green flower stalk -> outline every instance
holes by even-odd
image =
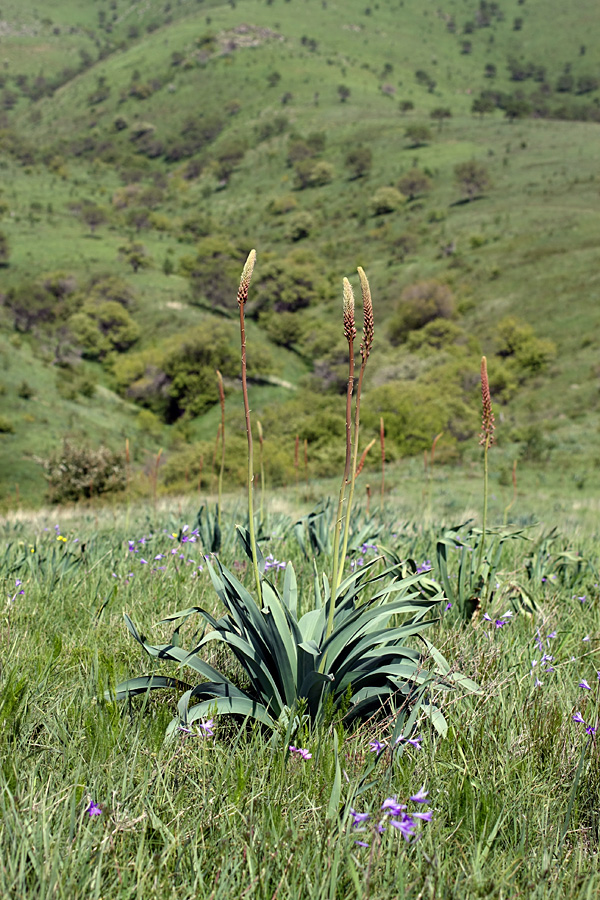
[[[381,477],[380,502],[380,514],[383,522],[385,485],[385,436],[384,421],[383,417],[380,417],[380,437],[381,459],[381,468],[382,472]]]
[[[256,251],[252,249],[244,266],[237,295],[240,319],[241,351],[241,374],[248,449],[248,500],[249,536],[258,602],[262,604],[262,592],[257,553],[253,507],[253,483],[254,479],[253,464],[253,445],[247,384],[246,338],[244,312],[245,304],[248,298],[248,291],[256,259]]]
[[[356,336],[355,315],[355,303],[353,291],[348,278],[343,278],[343,314],[344,334],[348,343],[349,353],[349,367],[346,400],[346,450],[344,472],[340,488],[338,507],[335,525],[333,548],[333,567],[331,585],[332,594],[327,625],[326,638],[330,636],[333,629],[333,622],[336,590],[340,580],[340,540],[346,488],[350,471],[351,459],[351,427],[352,399],[354,384],[354,340]]]
[[[265,484],[264,457],[264,441],[262,425],[259,419],[257,421],[257,427],[259,442],[259,457],[260,479],[261,486],[260,509],[259,519],[261,526],[264,524],[264,506]]]
[[[495,441],[494,435],[495,423],[492,407],[487,368],[487,359],[483,355],[481,363],[482,418],[482,427],[479,444],[484,447],[484,491],[483,514],[482,533],[477,565],[478,569],[481,565],[484,553],[487,522],[488,498],[488,449]]]
[[[222,489],[225,462],[225,398],[223,380],[221,372],[217,368],[216,372],[218,383],[219,396],[221,411],[221,458],[218,482],[218,522],[220,528],[221,526]]]
[[[346,557],[349,533],[350,516],[358,470],[357,466],[360,420],[360,406],[363,381],[365,369],[372,347],[374,332],[374,322],[372,301],[369,284],[363,269],[358,266],[358,272],[361,284],[363,303],[363,333],[360,347],[361,363],[357,385],[354,422],[354,442],[351,478],[344,528],[344,533],[340,567],[338,573],[338,582],[334,589],[339,587],[343,570],[344,561]]]

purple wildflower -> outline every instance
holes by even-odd
[[[384,750],[386,746],[385,742],[381,742],[378,740],[374,740],[369,743],[369,747],[370,751],[376,753],[377,757]]]
[[[589,725],[587,725],[585,730],[588,735],[592,736],[594,735],[596,731],[596,727]]]
[[[429,810],[422,812],[412,812],[411,815],[413,818],[417,818],[426,821],[432,821],[432,812]]]
[[[353,819],[353,824],[355,827],[360,825],[367,821],[370,817],[370,813],[359,813],[351,808],[350,813]]]
[[[591,690],[591,688],[587,681],[585,679],[581,679],[583,680],[577,685],[581,688],[587,690]]]
[[[418,803],[424,803],[428,804],[430,802],[427,798],[428,794],[423,785],[416,794],[410,797],[410,801]]]
[[[98,805],[92,800],[87,810],[90,817],[101,815],[102,811],[99,805]]]
[[[585,721],[579,711],[577,711],[572,717],[573,721],[577,723],[585,724]]]
[[[392,816],[396,816],[401,815],[406,808],[406,805],[398,804],[398,803],[395,797],[385,799],[381,807],[381,811],[388,813]]]
[[[391,819],[391,825],[399,831],[408,843],[414,836],[415,832],[415,824],[413,819],[409,816],[405,814],[401,819]]]
[[[289,748],[290,753],[294,756],[299,757],[305,760],[312,758],[312,754],[306,749],[302,748],[298,748],[294,746],[290,745]]]

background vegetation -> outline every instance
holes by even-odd
[[[219,412],[215,368],[222,370],[227,391],[228,484],[244,479],[243,439],[236,407],[238,356],[231,317],[240,265],[252,245],[260,255],[248,311],[252,404],[264,427],[267,481],[272,485],[293,483],[296,438],[306,447],[311,479],[336,472],[344,373],[340,311],[341,277],[363,264],[372,283],[376,318],[375,352],[366,388],[364,446],[377,435],[384,416],[389,461],[424,452],[441,430],[436,462],[468,468],[475,451],[478,358],[488,355],[492,393],[500,416],[498,457],[506,474],[513,464],[584,492],[598,483],[597,251],[600,225],[597,209],[598,23],[593,3],[450,1],[431,10],[416,2],[345,3],[343,11],[315,0],[212,2],[61,2],[48,11],[8,0],[3,5],[3,56],[0,74],[1,269],[0,350],[0,465],[3,508],[41,503],[48,492],[42,463],[68,439],[124,455],[128,440],[131,489],[147,493],[158,449],[157,491],[211,484]],[[379,465],[372,450],[366,471]]]

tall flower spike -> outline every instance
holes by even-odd
[[[481,362],[481,379],[482,401],[482,429],[479,443],[483,446],[491,446],[495,441],[494,437],[495,423],[492,407],[487,368],[487,361],[484,355]]]
[[[364,364],[368,358],[372,345],[374,333],[374,323],[372,299],[369,284],[365,273],[362,267],[358,267],[358,272],[361,284],[363,303],[364,320],[363,329],[363,336],[360,347],[361,356]]]
[[[237,295],[237,301],[240,306],[244,305],[247,300],[249,287],[256,259],[256,251],[252,248],[244,266]]]
[[[353,341],[356,337],[355,314],[355,301],[352,288],[347,278],[343,278],[343,312],[344,334],[349,343]]]

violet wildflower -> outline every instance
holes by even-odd
[[[426,821],[432,821],[432,812],[429,810],[422,812],[412,812],[411,815],[413,818],[417,818]]]
[[[417,793],[409,798],[412,802],[428,804],[430,802],[427,798],[429,792],[425,790],[424,786],[419,789]]]
[[[90,817],[101,815],[102,811],[99,805],[92,800],[91,801],[87,811]]]
[[[579,711],[577,711],[572,717],[573,721],[577,723],[585,724],[585,721]]]
[[[496,628],[502,628],[506,623],[507,622],[502,619],[497,619],[495,623]]]
[[[415,824],[413,819],[409,816],[405,814],[401,819],[391,819],[391,825],[399,831],[408,843],[415,835]]]
[[[596,731],[596,727],[589,725],[587,725],[585,730],[588,735],[592,736],[594,735]]]
[[[543,686],[543,682],[540,679],[536,677],[534,685],[534,687],[539,687]]]
[[[585,642],[589,642],[590,641],[590,637],[591,636],[587,635],[582,639],[584,643]]]
[[[370,751],[376,753],[377,757],[384,750],[386,746],[386,742],[381,742],[378,740],[374,740],[369,743],[369,747]]]
[[[360,825],[367,821],[370,817],[370,813],[359,813],[355,811],[352,807],[349,812],[353,819],[353,825],[356,826]]]
[[[448,602],[445,607],[445,611],[447,611],[451,609],[452,607],[452,603],[450,602]]]
[[[587,681],[585,679],[581,679],[583,680],[577,685],[581,688],[587,690],[591,690],[591,688]]]
[[[290,745],[289,750],[292,756],[299,757],[305,760],[312,759],[312,754],[306,749],[302,748],[298,748],[294,746]]]
[[[398,803],[395,797],[385,799],[381,807],[382,811],[392,816],[396,816],[401,815],[406,808],[406,805],[398,804]]]

